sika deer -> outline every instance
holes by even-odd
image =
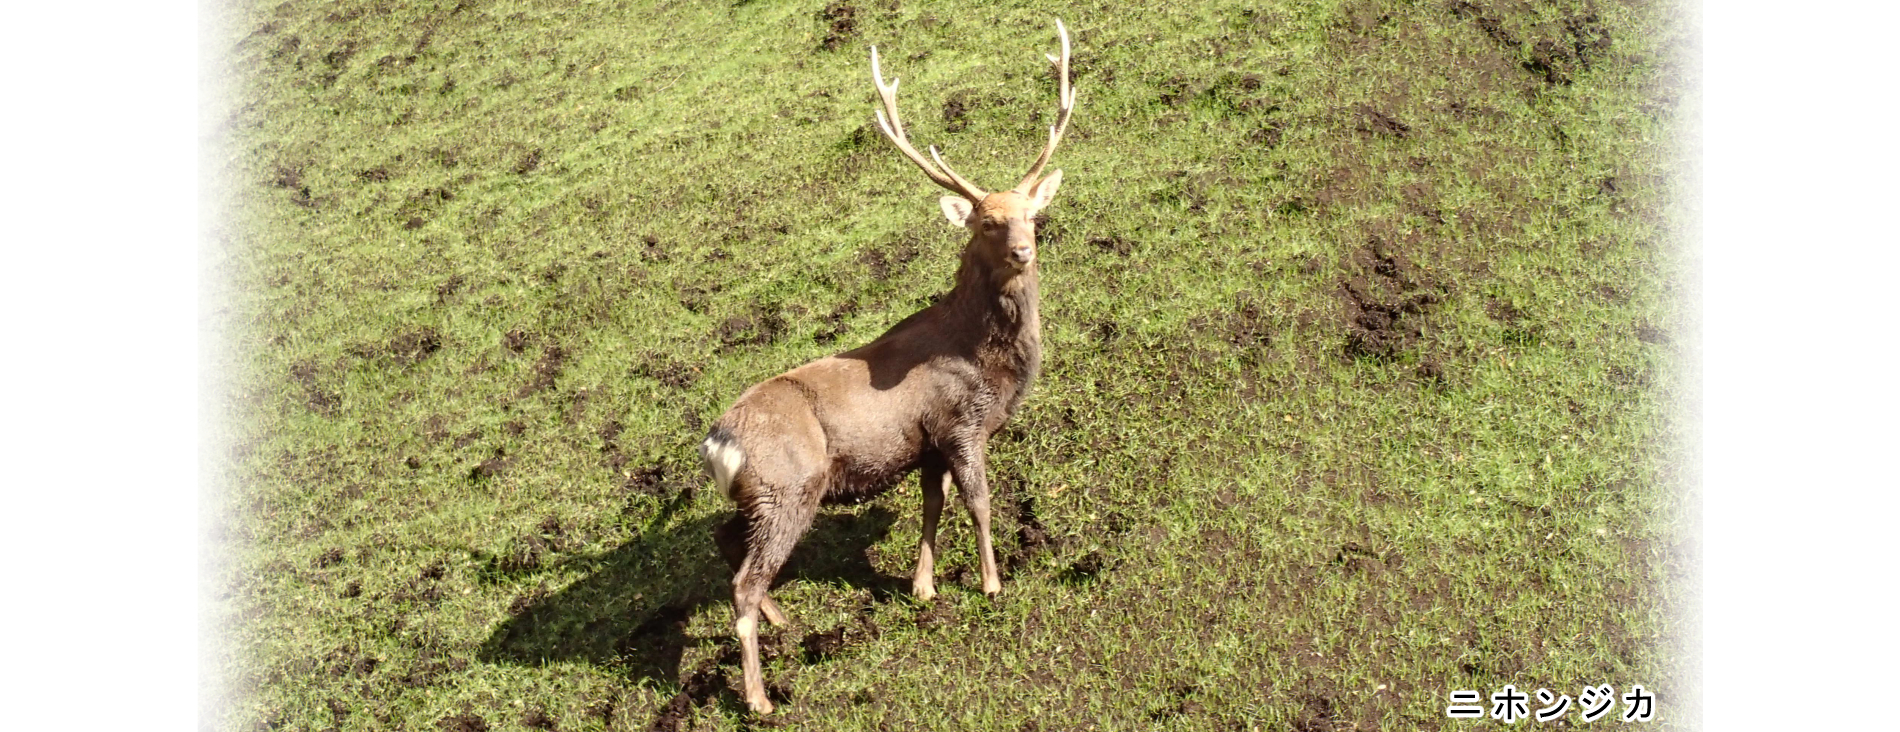
[[[872,71],[883,107],[876,114],[882,133],[935,183],[957,194],[939,200],[949,223],[971,230],[952,290],[937,303],[906,318],[868,345],[801,366],[749,388],[716,422],[699,449],[709,472],[738,508],[737,517],[714,532],[716,541],[734,571],[735,630],[743,650],[744,698],[755,714],[772,712],[760,672],[757,620],[761,613],[774,624],[785,624],[784,612],[766,595],[770,584],[822,504],[865,498],[889,489],[913,470],[920,470],[925,509],[912,591],[923,601],[934,597],[935,542],[947,479],[954,479],[975,524],[983,591],[992,596],[1002,589],[991,542],[985,449],[988,439],[1022,403],[1041,362],[1034,215],[1051,202],[1062,179],[1060,169],[1038,180],[1068,124],[1075,98],[1069,82],[1069,38],[1058,20],[1062,57],[1048,57],[1059,73],[1059,113],[1043,151],[1014,190],[986,193],[957,174],[930,148],[935,167],[910,145],[896,106],[897,78],[884,84],[875,47],[871,51]]]

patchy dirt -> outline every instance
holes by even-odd
[[[513,465],[513,459],[506,457],[501,449],[497,448],[493,456],[484,460],[470,470],[469,479],[476,482],[485,481],[498,475]]]
[[[741,347],[771,344],[784,334],[787,322],[776,305],[757,306],[749,313],[728,318],[717,327],[713,334],[720,344],[718,351],[724,353]]]
[[[596,432],[603,442],[603,450],[611,447],[615,440],[625,429],[624,424],[617,419],[610,419],[601,424]]]
[[[867,269],[874,279],[881,280],[887,279],[901,267],[916,259],[920,252],[919,242],[913,238],[907,237],[895,243],[875,245],[867,248],[860,253],[859,260]]]
[[[633,367],[632,376],[653,379],[674,390],[683,390],[695,383],[703,375],[699,369],[684,362],[675,360],[660,352],[650,352]]]
[[[816,631],[806,634],[799,643],[804,662],[810,664],[820,663],[838,656],[854,646],[873,641],[881,635],[882,630],[874,620],[874,607],[869,605],[860,609],[856,618],[824,631]]]
[[[550,732],[557,732],[558,728],[557,721],[542,708],[538,706],[527,708],[519,721],[522,726],[532,729],[546,730]]]
[[[1264,149],[1269,150],[1277,148],[1283,140],[1286,129],[1286,125],[1283,121],[1273,120],[1256,129],[1248,135],[1248,140]]]
[[[443,338],[438,330],[425,326],[400,332],[385,341],[355,344],[346,349],[350,354],[364,360],[381,362],[400,367],[410,366],[428,359],[443,348]]]
[[[519,159],[512,168],[513,172],[518,175],[527,175],[538,169],[542,162],[543,151],[538,148],[528,152]]]
[[[967,129],[969,122],[967,115],[974,105],[974,93],[967,89],[960,89],[949,94],[942,106],[941,114],[945,124],[945,131],[952,133],[961,132]]]
[[[823,318],[824,326],[813,335],[814,341],[820,344],[828,344],[833,342],[850,329],[847,320],[856,314],[859,308],[859,302],[853,297],[840,304]]]
[[[1482,68],[1461,67],[1450,97],[1425,90],[1436,89],[1436,78],[1395,79],[1394,91],[1318,103],[1299,97],[1286,69],[1257,54],[1267,43],[1256,43],[1250,56],[1246,39],[1229,38],[1231,27],[1208,32],[1207,45],[1217,64],[1259,72],[1202,72],[1196,79],[1182,76],[1160,89],[1142,87],[1177,71],[1145,76],[1133,67],[1122,69],[1134,96],[1163,95],[1164,108],[1150,111],[1171,119],[1216,122],[1209,128],[1246,148],[1225,147],[1234,155],[1216,156],[1168,179],[1179,205],[1200,214],[1187,230],[1211,241],[1246,241],[1274,210],[1306,218],[1307,229],[1336,231],[1361,216],[1391,215],[1386,229],[1367,227],[1356,235],[1287,250],[1236,245],[1229,254],[1243,270],[1250,264],[1261,278],[1298,277],[1301,298],[1318,285],[1317,301],[1285,302],[1282,290],[1232,282],[1252,289],[1201,313],[1206,331],[1196,332],[1191,343],[1157,346],[1137,336],[1126,311],[1092,313],[1068,320],[1057,329],[1063,343],[1081,344],[1048,362],[1044,386],[1062,386],[1038,398],[1053,401],[1025,411],[1016,421],[1032,428],[994,455],[1037,462],[1050,485],[1031,489],[1020,480],[1015,494],[1004,493],[998,480],[998,549],[1018,588],[1067,583],[1053,591],[1086,596],[1143,624],[1131,623],[1126,648],[1133,664],[1095,666],[1095,673],[1069,674],[1103,658],[1097,650],[1073,642],[1022,682],[1049,687],[1061,684],[1091,685],[1114,704],[1047,710],[1037,720],[1007,719],[1004,728],[1050,731],[1088,726],[1093,714],[1099,726],[1221,728],[1238,725],[1231,699],[1216,692],[1220,684],[1144,674],[1143,664],[1166,665],[1165,650],[1140,641],[1140,633],[1153,630],[1154,613],[1143,614],[1138,609],[1155,600],[1116,586],[1148,578],[1138,548],[1150,544],[1174,551],[1194,534],[1151,524],[1146,495],[1188,494],[1181,483],[1170,485],[1168,471],[1150,477],[1147,463],[1160,463],[1145,440],[1179,440],[1188,445],[1204,431],[1176,419],[1162,433],[1144,435],[1139,424],[1121,432],[1101,429],[1102,421],[1204,410],[1210,375],[1231,375],[1235,362],[1264,389],[1315,378],[1346,378],[1377,387],[1383,380],[1358,378],[1364,369],[1347,369],[1344,377],[1313,364],[1326,350],[1343,349],[1349,358],[1416,365],[1420,379],[1443,382],[1446,366],[1465,371],[1468,353],[1446,343],[1469,342],[1470,331],[1435,338],[1434,325],[1446,324],[1444,303],[1451,289],[1428,268],[1441,265],[1459,295],[1471,299],[1454,304],[1483,308],[1497,324],[1482,321],[1470,330],[1522,347],[1536,342],[1540,317],[1548,330],[1560,312],[1526,312],[1508,302],[1484,302],[1493,290],[1485,275],[1466,268],[1481,259],[1483,234],[1517,227],[1521,210],[1549,206],[1553,216],[1593,216],[1607,202],[1625,201],[1640,212],[1653,188],[1653,177],[1626,166],[1594,171],[1571,186],[1541,187],[1535,177],[1425,144],[1428,137],[1468,125],[1476,138],[1507,139],[1498,130],[1519,123],[1513,92],[1572,83],[1580,95],[1597,81],[1589,76],[1590,68],[1605,69],[1610,37],[1591,15],[1564,18],[1561,11],[1499,0],[1447,1],[1417,9],[1350,0],[1345,9],[1351,32],[1380,35],[1378,43],[1399,44],[1421,40],[1415,28],[1391,19],[1426,11],[1451,28],[1459,45],[1452,51]],[[482,651],[482,661],[518,664],[529,675],[551,659],[580,660],[628,680],[622,688],[660,689],[662,694],[578,691],[535,699],[526,708],[475,701],[478,716],[456,701],[430,703],[426,717],[400,706],[394,711],[378,699],[432,697],[451,692],[463,680],[452,674],[460,662],[452,653],[468,652],[460,642],[441,644],[417,656],[406,649],[372,646],[373,636],[363,636],[364,649],[324,660],[310,675],[326,685],[295,702],[321,720],[296,719],[290,712],[255,713],[282,728],[306,725],[314,730],[336,720],[336,727],[681,729],[768,726],[771,721],[745,720],[731,689],[736,683],[736,655],[719,629],[729,596],[723,562],[704,547],[702,511],[675,511],[695,485],[707,485],[689,445],[703,433],[678,427],[717,407],[690,393],[706,378],[701,368],[705,342],[658,346],[631,354],[632,394],[603,388],[589,400],[573,359],[580,345],[545,324],[487,332],[503,349],[399,321],[367,332],[363,343],[277,368],[280,407],[298,413],[305,408],[369,425],[387,422],[365,408],[377,396],[352,380],[363,360],[509,377],[487,395],[494,411],[483,411],[480,390],[493,379],[468,379],[470,386],[452,388],[459,401],[429,403],[426,384],[394,386],[390,397],[415,396],[413,418],[398,430],[415,430],[426,438],[360,460],[346,451],[332,458],[341,480],[325,483],[313,500],[329,501],[342,484],[365,484],[372,503],[389,481],[441,478],[459,484],[463,470],[474,480],[496,480],[470,490],[483,496],[497,489],[572,492],[510,469],[514,459],[538,460],[546,451],[578,453],[581,482],[625,503],[624,513],[616,515],[613,506],[576,506],[571,503],[522,503],[561,512],[536,521],[516,515],[502,534],[482,543],[494,554],[491,567],[452,558],[447,565],[419,566],[435,557],[405,560],[385,549],[371,561],[360,546],[332,545],[345,533],[313,536],[283,555],[292,573],[319,581],[313,597],[342,596],[344,613],[379,614],[362,627],[409,626],[403,637],[442,627],[429,609],[406,603],[439,606],[451,615],[465,600],[461,580],[465,574],[488,583],[475,591],[491,593],[490,607],[508,606],[505,624]],[[585,286],[599,276],[660,290],[663,301],[672,287],[685,308],[697,313],[701,338],[710,335],[717,351],[761,358],[768,345],[786,343],[788,327],[826,344],[850,341],[863,308],[905,307],[925,293],[850,294],[868,281],[916,274],[916,251],[882,243],[849,256],[842,270],[815,275],[819,290],[838,291],[845,301],[803,312],[799,300],[746,302],[702,275],[718,266],[746,268],[744,237],[687,233],[644,234],[638,219],[615,213],[618,196],[609,192],[585,197],[577,203],[606,223],[586,221],[630,246],[599,249],[566,269],[516,262],[522,278],[561,286],[610,304],[629,284],[609,284],[597,297]],[[1263,557],[1257,544],[1208,529],[1204,555],[1233,565],[1232,581],[1216,590],[1206,605],[1157,608],[1187,614],[1232,614],[1249,592],[1268,594],[1261,586],[1286,585],[1278,616],[1296,616],[1300,592],[1313,589],[1312,580],[1370,587],[1374,606],[1398,599],[1393,612],[1483,614],[1485,602],[1468,602],[1427,572],[1438,558],[1420,554],[1411,566],[1377,539],[1333,537],[1335,552],[1324,552],[1325,544],[1294,558],[1293,576],[1273,576],[1282,557]],[[1264,680],[1258,698],[1273,700],[1277,725],[1302,730],[1370,729],[1413,721],[1404,712],[1441,690],[1414,689],[1406,704],[1384,717],[1377,712],[1382,696],[1333,684],[1358,668],[1405,669],[1427,662],[1456,676],[1461,662],[1469,674],[1535,667],[1538,650],[1524,645],[1524,638],[1538,638],[1535,628],[1514,635],[1517,641],[1463,638],[1476,648],[1469,656],[1433,660],[1435,651],[1420,651],[1420,659],[1374,644],[1370,650],[1319,641],[1274,640],[1292,647],[1275,659],[1311,656],[1307,672],[1248,677]],[[319,167],[315,159],[289,161],[274,171],[264,167],[251,183],[268,203],[291,214],[313,216],[297,207],[317,208],[312,185],[329,193],[321,198],[336,213],[360,208],[337,191],[355,187],[395,206],[436,172],[423,149],[410,150],[408,162],[392,154],[356,156],[361,163],[336,169]],[[836,614],[825,625],[773,628],[765,650],[781,671],[766,676],[797,680],[803,672],[805,682],[855,670],[879,630],[874,614],[853,620]],[[1148,278],[1179,258],[1155,257],[1148,245],[1182,235],[1181,232],[1106,225],[1073,215],[1067,248],[1054,246],[1062,227],[1039,222],[1050,251],[1068,251],[1079,276]],[[891,553],[909,554],[910,546],[898,541],[866,546],[857,533],[805,554],[820,559],[797,569],[824,603],[852,602],[861,595],[886,604],[893,593],[902,594],[904,578],[880,576],[878,568],[898,566]],[[892,631],[913,620],[937,641],[980,645],[998,632],[996,610],[977,603],[967,615],[956,610],[973,597],[973,569],[962,558],[946,563],[943,583],[960,586],[916,613],[878,604]],[[1380,509],[1383,501],[1401,503],[1406,499],[1380,495],[1371,483],[1312,486],[1314,467],[1341,461],[1313,454],[1327,449],[1294,425],[1258,438],[1267,450],[1284,447],[1302,495],[1295,507],[1306,526],[1340,521],[1331,509],[1300,508],[1325,504],[1323,498]],[[861,54],[866,43],[888,28],[883,1],[830,0],[814,21],[808,14],[794,20],[812,34],[797,42],[809,54],[817,44],[825,50]],[[415,208],[375,219],[378,226],[416,229],[413,242],[435,245],[419,237],[461,219],[479,226],[494,226],[501,210],[480,200],[474,184],[460,188],[462,199],[442,205],[455,195],[448,185],[413,195]],[[493,295],[490,291],[514,291],[507,283],[473,271],[455,275],[452,268],[413,284],[412,296],[428,298],[432,289],[439,309],[491,314],[525,305],[512,295]],[[563,174],[554,156],[570,149],[531,150],[519,144],[496,151],[475,146],[437,161],[445,169],[466,158],[463,172],[508,176]],[[814,691],[809,723],[822,727],[842,703],[865,707],[853,713],[874,726],[884,707],[900,711],[916,699],[879,680],[867,688]],[[995,91],[961,90],[950,95],[940,110],[943,125],[953,133],[975,127],[1002,111]],[[1671,342],[1666,322],[1635,308],[1611,321],[1615,333],[1659,350]],[[1380,621],[1382,608],[1351,607],[1327,618],[1328,630],[1348,640]],[[1024,636],[1071,630],[1054,610],[1004,613],[1005,625],[1024,622]],[[1243,490],[1219,487],[1191,498],[1218,509],[1243,515],[1258,498]],[[1601,131],[1568,119],[1540,119],[1532,135],[1570,125],[1570,153],[1590,152],[1590,136]],[[1187,448],[1181,474],[1206,476],[1225,469],[1234,457],[1211,458],[1214,449]],[[1634,389],[1653,378],[1648,364],[1607,367],[1588,375]],[[1649,299],[1643,283],[1595,285],[1595,298],[1618,305]],[[340,49],[337,38],[314,36],[299,51],[294,37],[287,40],[315,68]],[[784,215],[765,208],[753,208],[732,227],[756,234]],[[311,283],[307,269],[288,268],[271,295],[289,296]],[[1646,654],[1625,629],[1610,624],[1598,634],[1604,644]],[[706,245],[685,242],[718,242],[731,255],[723,265],[701,267]],[[1077,77],[1089,76],[1090,58],[1128,58],[1127,46],[1105,56],[1086,56],[1088,44],[1079,43]],[[1286,15],[1263,11],[1247,16],[1285,38]],[[946,666],[951,691],[968,686],[962,658]],[[1262,198],[1235,197],[1230,175],[1245,171],[1247,190],[1260,189]],[[868,126],[854,136],[874,154],[884,155],[883,143]],[[339,84],[397,72],[356,66]],[[1472,193],[1496,194],[1497,206],[1460,206]],[[422,94],[445,94],[455,86],[437,73]],[[686,626],[713,618],[715,633],[688,635]],[[1080,463],[1098,450],[1111,477]],[[1305,158],[1266,152],[1296,147],[1319,149]],[[1418,227],[1430,237],[1422,246],[1396,227]],[[1018,85],[1041,82],[1021,69],[1005,74]],[[1562,197],[1593,191],[1598,202],[1584,206]],[[1452,172],[1470,172],[1472,191],[1450,182]],[[1139,44],[1139,37],[1104,26],[1103,35]],[[1525,308],[1545,308],[1547,293],[1521,300]],[[570,409],[564,425],[545,418],[549,409]],[[1653,603],[1640,586],[1631,589],[1636,607]],[[1248,368],[1249,353],[1283,356]],[[1231,617],[1201,616],[1215,628],[1231,627]],[[1089,632],[1116,634],[1124,629],[1090,623]],[[1526,520],[1547,520],[1506,499]],[[412,694],[399,687],[434,683],[436,688]],[[463,95],[486,83],[463,78]],[[1101,67],[1101,82],[1113,82],[1114,69]],[[556,61],[587,69],[592,59]],[[1385,209],[1355,208],[1380,198]],[[1112,137],[1115,130],[1096,125],[1095,135]],[[1289,110],[1276,113],[1272,106],[1275,94]],[[530,398],[509,409],[509,394]],[[1063,408],[1082,412],[1080,428]],[[522,317],[517,322],[546,324],[547,318]],[[579,306],[569,313],[586,321],[589,313]],[[342,413],[341,398],[352,399],[352,410]],[[799,664],[831,664],[828,668],[800,669]],[[1088,124],[1073,130],[1087,142]],[[1451,56],[1425,54],[1424,64]],[[1636,563],[1651,555],[1630,549]],[[1128,567],[1116,569],[1116,557],[1127,557]],[[383,444],[373,434],[359,445]],[[297,517],[292,530],[314,522]],[[1527,585],[1539,582],[1536,573],[1522,579]],[[1465,18],[1448,18],[1447,5]],[[1133,258],[1133,249],[1144,248],[1144,258]],[[1302,392],[1290,391],[1285,398],[1296,401]],[[606,537],[625,536],[615,547]],[[1217,598],[1237,597],[1230,607]],[[1448,543],[1447,551],[1471,551]],[[1592,424],[1611,420],[1587,415]],[[1403,157],[1416,153],[1408,170]],[[1611,266],[1601,277],[1618,277]],[[1447,40],[1433,31],[1430,42]],[[792,611],[806,619],[823,616]],[[874,301],[870,297],[889,297],[891,302]]]
[[[1094,237],[1086,241],[1088,245],[1104,253],[1111,254],[1121,257],[1127,257],[1132,253],[1133,243],[1127,239],[1119,236]]]
[[[1296,732],[1335,732],[1340,729],[1353,727],[1349,722],[1342,724],[1336,709],[1336,696],[1328,690],[1322,692],[1302,694],[1298,699],[1300,708],[1294,717],[1292,728]]]
[[[1357,120],[1356,129],[1364,134],[1405,139],[1411,135],[1411,126],[1384,112],[1368,104],[1360,104],[1355,109]]]
[[[486,732],[490,729],[486,719],[472,712],[465,712],[461,714],[444,717],[438,721],[438,729],[444,732]]]
[[[1413,347],[1422,334],[1422,323],[1443,300],[1448,288],[1435,283],[1390,242],[1375,236],[1368,239],[1367,245],[1351,253],[1345,266],[1348,274],[1339,288],[1347,319],[1345,354],[1352,358],[1368,358],[1381,362],[1391,362]]]
[[[1460,0],[1450,6],[1454,15],[1468,19],[1508,57],[1522,58],[1521,68],[1548,86],[1563,86],[1571,84],[1577,75],[1588,70],[1609,51],[1613,44],[1610,35],[1595,12],[1565,17],[1560,21],[1522,29],[1526,36],[1535,39],[1528,43],[1507,27],[1507,22],[1498,15],[1468,0]]]
[[[583,708],[582,713],[585,718],[598,720],[605,724],[611,722],[614,713],[619,705],[619,700],[611,696],[607,698],[596,699],[588,702]]]
[[[675,732],[685,728],[693,710],[716,701],[722,692],[731,686],[721,664],[735,664],[739,661],[737,645],[733,643],[717,656],[704,661],[680,682],[680,691],[664,705],[649,727],[650,732]]]
[[[956,610],[950,606],[946,598],[940,595],[931,602],[930,606],[919,612],[916,616],[914,622],[919,629],[927,629],[944,627],[954,624],[958,618]],[[952,581],[960,581],[964,578],[951,577]]]
[[[858,8],[846,2],[832,2],[816,15],[816,19],[826,27],[826,34],[820,43],[820,49],[827,51],[835,51],[852,44],[858,35]]]
[[[550,555],[567,550],[571,543],[564,527],[556,517],[549,516],[537,527],[536,531],[515,537],[500,553],[488,558],[487,565],[491,572],[507,575],[526,574],[540,570]]]
[[[1533,346],[1541,342],[1542,328],[1524,311],[1510,303],[1496,300],[1487,300],[1485,308],[1488,315],[1505,326],[1502,340],[1507,345],[1522,347]]]
[[[689,285],[682,285],[677,290],[678,301],[683,308],[694,314],[705,314],[710,302],[710,291],[704,287]]]
[[[1532,48],[1530,58],[1522,64],[1526,70],[1539,77],[1548,85],[1570,85],[1576,75],[1590,69],[1593,63],[1607,52],[1611,45],[1610,38],[1593,13],[1586,16],[1568,18],[1564,22],[1559,38],[1538,40]]]
[[[685,629],[694,609],[690,604],[674,603],[660,606],[646,619],[624,636],[614,642],[614,650],[617,656],[640,665],[650,666],[656,671],[675,671],[687,642]]]
[[[1348,542],[1343,544],[1335,553],[1332,562],[1351,574],[1374,575],[1383,574],[1387,568],[1387,564],[1380,554],[1356,542]]]
[[[1562,22],[1564,33],[1568,38],[1572,52],[1580,64],[1587,69],[1607,54],[1613,45],[1608,29],[1603,25],[1599,16],[1594,11],[1584,15],[1568,17]]]
[[[1265,304],[1255,293],[1243,292],[1236,295],[1236,305],[1234,311],[1228,314],[1225,330],[1225,339],[1229,344],[1241,349],[1258,349],[1270,346],[1270,327]]]
[[[1181,107],[1200,94],[1204,87],[1199,80],[1182,74],[1176,74],[1158,85],[1161,94],[1156,98],[1160,104],[1171,107]]]
[[[341,548],[332,547],[326,551],[313,561],[314,568],[322,569],[338,565],[344,561],[344,554]]]
[[[445,304],[467,284],[467,276],[458,273],[452,276],[437,287],[436,294],[438,304]]]
[[[431,686],[442,676],[467,669],[468,663],[467,659],[447,655],[436,647],[426,645],[419,649],[416,660],[397,681],[400,685],[411,688]]]
[[[1165,174],[1164,178],[1176,184],[1176,190],[1162,194],[1161,200],[1173,199],[1185,205],[1188,211],[1194,213],[1203,212],[1209,203],[1221,196],[1223,192],[1246,186],[1246,182],[1223,172],[1211,171],[1191,173],[1182,169]]]
[[[809,633],[801,641],[800,645],[804,652],[805,663],[816,663],[832,658],[848,646],[845,639],[848,626],[841,625],[826,631]]]
[[[565,349],[558,345],[549,345],[544,349],[542,358],[533,366],[531,381],[517,392],[516,397],[521,398],[552,388],[564,368],[567,356]]]
[[[1105,556],[1101,550],[1092,550],[1074,562],[1061,573],[1059,577],[1060,581],[1071,584],[1083,584],[1094,581],[1100,577],[1104,571],[1111,567],[1111,561]]]
[[[278,165],[270,182],[271,186],[291,190],[291,202],[302,208],[314,209],[319,208],[319,203],[313,195],[309,186],[303,183],[303,170],[301,166],[292,166]]]
[[[365,678],[373,674],[380,664],[380,659],[363,653],[353,644],[332,651],[324,657],[322,664],[332,678]]]
[[[688,475],[674,474],[666,464],[656,463],[632,470],[621,487],[627,492],[659,497],[668,497],[690,493],[697,482],[705,478],[697,470]]]
[[[1505,27],[1502,19],[1488,13],[1481,7],[1467,0],[1460,0],[1451,6],[1454,15],[1470,19],[1488,37],[1501,46],[1511,50],[1521,46],[1521,41]]]
[[[290,374],[292,380],[302,391],[303,402],[309,410],[324,416],[333,416],[341,406],[341,397],[336,391],[325,386],[320,376],[321,368],[314,360],[307,359],[298,361],[292,365]]]
[[[657,235],[648,234],[641,238],[644,246],[640,249],[640,255],[643,260],[658,263],[669,261],[670,255],[668,249]]]
[[[1051,536],[1038,517],[1035,505],[1036,499],[1023,490],[1016,509],[1018,546],[1006,555],[1002,562],[1004,572],[1012,573],[1026,564],[1037,555],[1057,548],[1059,542]]]
[[[1201,688],[1194,684],[1176,684],[1165,697],[1173,703],[1150,711],[1146,715],[1151,722],[1165,722],[1182,717],[1197,715],[1204,711],[1204,706],[1194,698],[1200,694]]]

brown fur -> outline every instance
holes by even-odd
[[[919,471],[925,506],[913,592],[926,602],[934,596],[935,539],[948,481],[954,480],[974,522],[984,592],[994,596],[1001,588],[991,537],[985,449],[990,436],[1020,407],[1040,367],[1041,349],[1034,215],[1052,201],[1063,175],[1059,169],[1038,180],[1066,128],[1075,97],[1068,81],[1069,45],[1066,29],[1057,21],[1062,57],[1053,57],[1060,81],[1059,115],[1044,150],[1015,190],[986,193],[950,170],[931,148],[935,166],[910,145],[899,120],[895,79],[885,84],[874,47],[871,67],[883,108],[876,115],[885,137],[937,184],[957,194],[939,201],[947,219],[971,231],[952,290],[937,303],[903,320],[867,345],[801,366],[748,388],[716,422],[700,449],[708,471],[738,506],[738,516],[715,532],[715,540],[734,572],[735,633],[741,644],[745,702],[755,713],[771,713],[760,670],[757,623],[760,616],[779,625],[785,615],[767,595],[771,583],[823,504],[867,499],[892,487],[910,472]]]
[[[712,472],[715,452],[736,450],[741,459],[724,490],[738,505],[739,515],[715,535],[735,573],[735,610],[742,619],[764,612],[768,620],[783,622],[783,614],[766,596],[767,589],[822,504],[863,500],[889,489],[912,471],[920,471],[927,512],[913,590],[926,600],[934,594],[935,533],[947,478],[953,478],[976,526],[985,593],[1001,590],[990,535],[985,449],[988,440],[1022,403],[1041,363],[1038,275],[1034,249],[1036,198],[1011,191],[989,193],[966,222],[973,234],[963,253],[953,289],[939,302],[907,318],[865,346],[806,364],[749,388],[715,423],[702,449]],[[756,624],[750,638],[741,637],[748,678],[748,700],[757,710],[764,699],[761,681],[757,700],[750,689],[756,662]],[[1037,187],[1051,195],[1061,175],[1058,170]]]

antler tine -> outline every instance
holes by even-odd
[[[1050,135],[1045,147],[1026,175],[1013,190],[1020,193],[1027,193],[1030,187],[1034,185],[1053,154],[1068,124],[1075,101],[1074,91],[1069,79],[1070,41],[1064,24],[1057,18],[1058,33],[1061,43],[1061,55],[1060,59],[1044,54],[1057,67],[1059,82],[1059,113],[1057,123],[1050,127]]]
[[[978,202],[988,194],[958,174],[945,162],[941,158],[936,147],[932,145],[929,149],[932,158],[941,170],[945,174],[959,186],[958,192],[968,196],[970,192],[975,194],[974,202]]]
[[[903,128],[896,103],[896,93],[900,79],[894,77],[887,86],[883,81],[876,47],[872,45],[871,54],[874,80],[883,108],[875,112],[882,132],[901,152],[923,171],[936,184],[973,202],[979,202],[987,195],[984,191],[958,175],[943,163],[934,146],[930,147],[932,156],[940,167],[934,167],[911,145]]]

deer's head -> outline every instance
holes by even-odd
[[[1035,215],[1052,201],[1063,176],[1059,169],[1040,177],[1068,125],[1075,99],[1069,78],[1070,44],[1064,25],[1056,21],[1061,45],[1061,57],[1046,56],[1056,67],[1059,83],[1059,113],[1044,149],[1022,180],[1011,190],[989,193],[975,186],[944,163],[934,145],[930,147],[931,159],[927,160],[910,144],[899,117],[896,101],[898,78],[884,84],[875,45],[870,49],[874,78],[883,106],[876,114],[882,133],[934,182],[956,194],[939,199],[943,213],[951,224],[968,228],[973,235],[966,254],[999,272],[1015,273],[1030,269],[1036,262]]]

